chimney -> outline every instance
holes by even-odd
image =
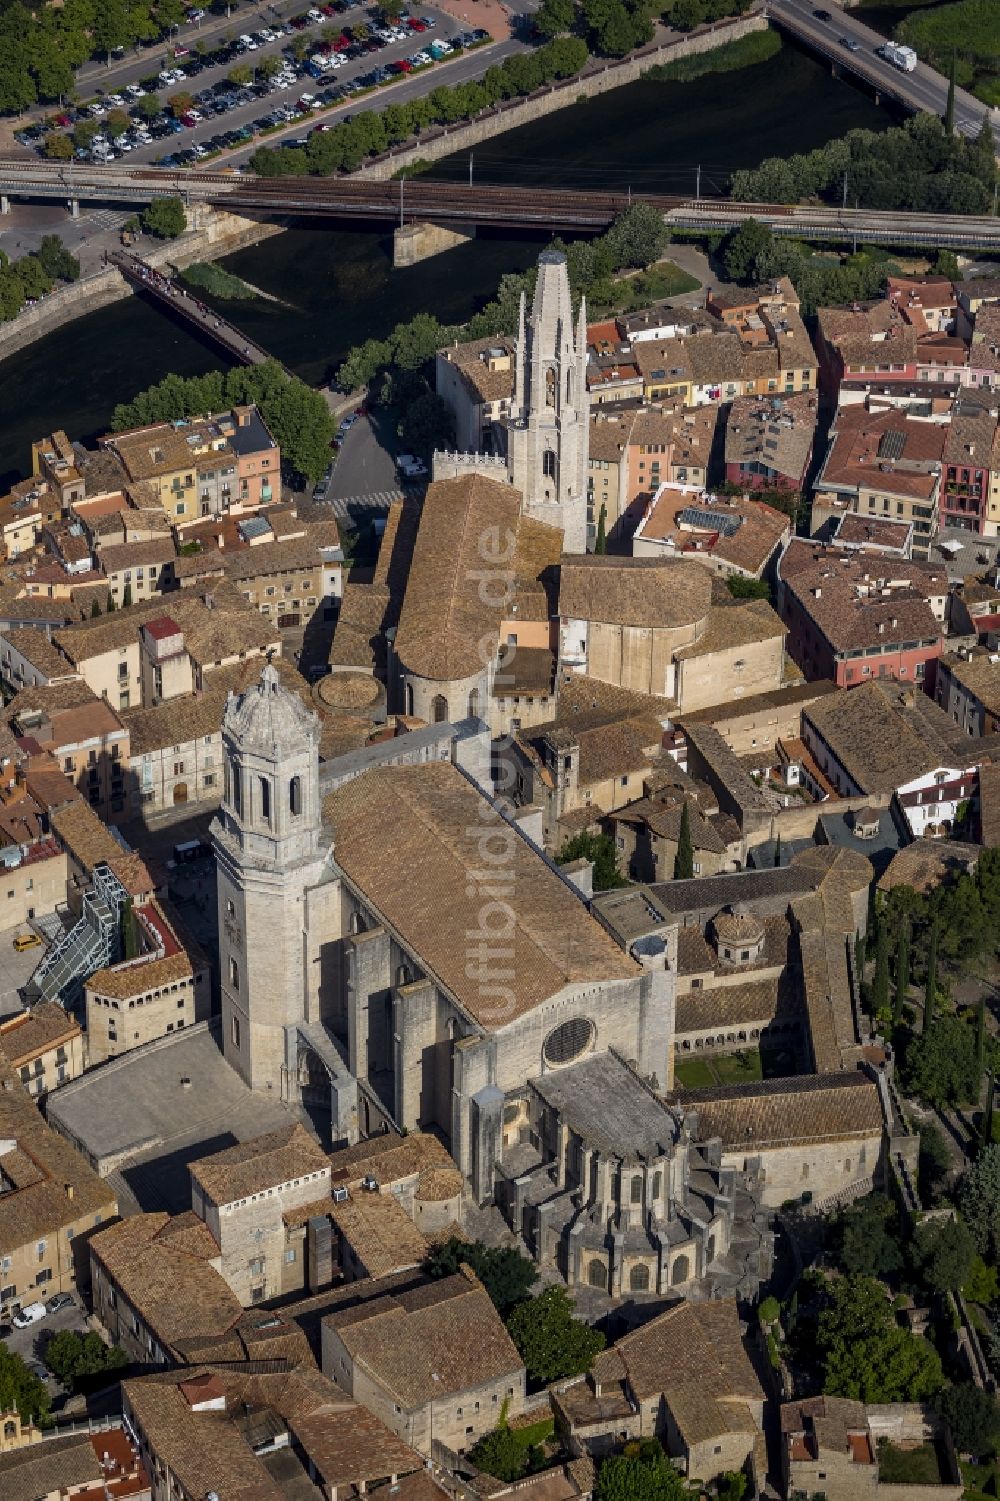
[[[66,1196],[68,1200],[73,1200],[75,1196],[75,1186],[71,1183],[67,1182],[64,1185]]]

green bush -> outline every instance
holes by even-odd
[[[250,300],[256,298],[257,293],[238,277],[213,263],[195,262],[181,272],[181,279],[186,284],[222,300]]]

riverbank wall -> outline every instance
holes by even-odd
[[[357,176],[384,180],[392,178],[401,168],[421,162],[433,162],[540,119],[570,105],[599,96],[640,80],[652,67],[710,51],[748,35],[768,30],[769,22],[761,10],[738,19],[715,22],[671,42],[650,44],[618,62],[594,59],[576,76],[554,83],[523,98],[501,102],[472,121],[428,130],[415,143],[397,147],[358,169]]]
[[[213,260],[250,246],[282,232],[282,224],[264,223],[195,203],[187,210],[193,226],[174,241],[161,241],[143,237],[135,249],[149,264],[160,269],[183,269],[195,262]],[[77,319],[133,295],[133,290],[117,270],[112,267],[103,269],[51,293],[34,307],[25,310],[12,322],[0,325],[0,362],[17,353],[38,339]]]

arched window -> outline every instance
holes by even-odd
[[[651,1197],[654,1202],[659,1200],[661,1191],[661,1173],[658,1169],[653,1175],[652,1184]]]
[[[556,373],[553,367],[548,367],[545,374],[546,390],[546,405],[549,407],[554,407],[556,403]]]
[[[690,1263],[687,1255],[681,1254],[675,1258],[671,1270],[671,1286],[678,1286],[686,1282],[690,1276]]]
[[[554,451],[550,449],[546,449],[543,453],[543,475],[545,478],[554,479],[556,472],[556,456]]]
[[[299,776],[295,776],[290,779],[289,786],[289,808],[292,815],[296,817],[300,815],[302,810],[301,799],[301,780]]]
[[[4,1423],[4,1439],[11,1439],[17,1437],[17,1426],[15,1422],[9,1420]]]
[[[632,1205],[641,1204],[643,1183],[641,1175],[637,1174],[632,1176],[630,1186],[630,1201]]]
[[[233,805],[235,812],[238,817],[242,817],[242,777],[239,767],[234,769],[233,782]]]
[[[432,701],[432,719],[434,723],[443,723],[447,721],[448,717],[448,706],[446,698],[439,694],[434,697]]]
[[[262,776],[259,779],[260,801],[261,816],[265,821],[270,822],[271,810],[271,792],[269,780]]]
[[[589,1286],[603,1290],[607,1290],[607,1269],[604,1262],[595,1258],[588,1263],[587,1278]]]
[[[574,372],[572,366],[567,369],[566,376],[566,400],[567,404],[572,405],[574,397]]]
[[[412,717],[414,713],[414,699],[412,683],[408,681],[405,685],[404,694],[404,711],[407,716]]]
[[[649,1290],[650,1280],[649,1267],[645,1264],[635,1264],[630,1271],[629,1285],[631,1291],[644,1292]]]
[[[473,688],[469,695],[468,704],[468,713],[469,717],[478,717],[479,711],[479,692],[478,688]]]

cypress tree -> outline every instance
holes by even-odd
[[[987,1100],[981,1130],[981,1146],[986,1147],[992,1144],[993,1138],[994,1106],[995,1098],[995,1077],[992,1069],[988,1076]]]
[[[889,970],[888,937],[884,919],[880,916],[877,924],[876,943],[876,959],[872,990],[872,1006],[876,1015],[885,1011],[889,1003]]]
[[[900,932],[897,949],[894,1021],[898,1022],[902,1019],[904,1006],[909,989],[910,971],[910,929],[908,921],[904,921]]]
[[[130,607],[133,603],[131,582],[126,582],[123,593],[123,607]]]
[[[101,609],[99,601],[96,596],[92,599],[91,612],[91,617],[95,618],[101,615]]]
[[[693,844],[691,835],[688,803],[685,799],[682,809],[674,867],[674,880],[691,879],[694,874]]]
[[[981,1084],[985,1063],[985,998],[981,998],[978,1009],[976,1024],[976,1053],[977,1087]]]
[[[107,598],[107,604],[106,608],[109,613],[116,609],[116,604],[110,591]]]
[[[944,125],[947,135],[952,136],[955,130],[955,103],[956,81],[956,55],[953,49],[951,56],[948,90],[944,120]]]
[[[781,864],[781,838],[780,831],[775,842],[774,863],[774,868],[780,868]]]
[[[602,503],[599,514],[595,544],[595,554],[600,555],[605,555],[607,550],[606,537],[606,526],[607,510],[606,505]]]
[[[923,1017],[923,1034],[926,1035],[929,1031],[932,1023],[936,982],[936,973],[938,938],[938,930],[936,922],[931,929],[927,962],[927,973],[925,983],[925,993]]]

